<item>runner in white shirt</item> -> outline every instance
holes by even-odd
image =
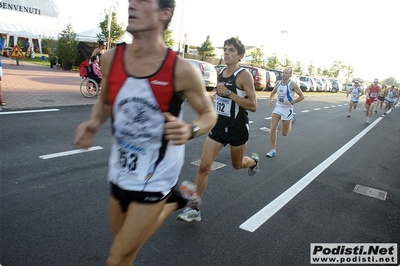
[[[359,97],[363,95],[363,92],[358,81],[355,81],[354,83],[354,87],[351,88],[348,92],[346,96],[347,99],[348,97],[348,95],[351,94],[351,96],[348,113],[347,117],[349,117],[351,116],[351,112],[354,107],[355,110],[357,106],[359,101]]]
[[[271,150],[265,155],[268,157],[276,157],[277,128],[281,119],[282,121],[282,135],[287,136],[291,130],[291,126],[294,121],[293,109],[293,105],[303,100],[304,96],[301,90],[296,83],[291,81],[290,78],[292,75],[292,68],[285,68],[282,73],[282,81],[278,83],[271,93],[269,100],[269,105],[273,107],[274,101],[274,97],[277,93],[278,98],[274,109],[272,115],[271,119],[270,136]],[[295,91],[299,96],[294,100],[294,95]]]

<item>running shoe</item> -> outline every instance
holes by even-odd
[[[187,181],[183,181],[180,186],[179,189],[183,198],[187,200],[186,208],[199,208],[201,203],[201,198],[198,196],[197,191],[197,187],[193,182]]]
[[[387,115],[387,112],[384,112],[384,115]]]
[[[254,176],[258,171],[259,173],[259,163],[258,165],[259,159],[259,154],[255,153],[254,152],[251,156],[251,157],[256,163],[257,164],[252,167],[248,168],[248,172],[249,176]]]
[[[376,115],[377,114],[377,110],[375,110]]]
[[[272,149],[266,154],[266,157],[271,157],[271,158],[276,156],[276,150]]]
[[[352,114],[348,114],[347,117],[350,117],[351,115]]]
[[[366,124],[370,124],[370,119],[367,117],[365,122]]]
[[[177,216],[177,219],[180,220],[188,222],[197,221],[201,221],[201,215],[199,210],[197,210],[190,208],[185,208],[183,212]]]
[[[296,117],[293,113],[292,124],[293,125],[296,121]]]
[[[6,102],[2,101],[0,103],[1,106],[5,106],[6,104]]]

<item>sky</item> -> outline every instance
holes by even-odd
[[[221,47],[225,39],[238,36],[246,46],[255,46],[260,47],[266,56],[271,56],[275,53],[281,58],[287,57],[293,62],[301,61],[303,69],[307,69],[312,61],[315,67],[330,68],[335,60],[339,61],[345,65],[351,65],[354,69],[354,76],[370,81],[376,78],[380,80],[394,76],[399,83],[400,79],[400,46],[398,42],[400,33],[398,29],[400,16],[398,12],[399,0],[366,1],[362,0],[295,0],[275,1],[249,0],[243,1],[221,0],[176,0],[176,9],[171,25],[174,39],[178,42],[181,35],[181,44],[185,39],[183,35],[187,35],[187,44],[194,45],[201,45],[209,35],[213,46]],[[77,33],[98,27],[99,22],[103,21],[105,12],[109,12],[112,1],[116,6],[118,20],[125,28],[127,24],[127,16],[128,0],[53,0],[60,13],[60,30],[70,22]]]

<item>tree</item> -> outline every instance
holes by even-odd
[[[316,71],[316,73],[319,77],[320,76],[322,75],[322,71],[321,67],[318,67]]]
[[[207,57],[213,57],[216,55],[213,53],[215,49],[212,45],[211,41],[210,40],[210,35],[208,35],[205,42],[200,46],[196,47],[197,49],[198,55],[202,56],[200,60],[205,61]]]
[[[382,80],[382,83],[387,85],[390,86],[395,85],[393,86],[399,87],[400,85],[400,83],[397,81],[396,80],[394,77],[389,77],[389,78]]]
[[[292,67],[292,63],[291,62],[287,56],[288,55],[285,55],[285,59],[284,57],[282,61],[279,61],[280,66],[283,68]]]
[[[279,60],[275,52],[272,56],[268,58],[267,67],[268,68],[272,69],[276,69],[279,63]]]
[[[112,43],[118,40],[122,37],[124,33],[122,29],[122,24],[118,26],[117,19],[117,15],[115,11],[112,11],[111,22],[110,32],[111,32],[110,36],[110,40],[108,44],[110,49]],[[99,40],[103,40],[108,41],[108,35],[109,37],[108,28],[108,21],[109,15],[104,9],[105,15],[104,21],[100,22],[99,26],[100,28],[102,33],[97,36]]]
[[[344,71],[345,69],[345,73],[344,76],[347,83],[352,75],[353,75],[354,71],[353,67],[350,65],[346,66],[345,65]]]
[[[327,70],[325,66],[322,71],[322,75],[326,77],[330,77],[330,73],[328,69]]]
[[[335,60],[333,65],[329,70],[329,76],[332,77],[337,78],[340,74],[340,72],[346,67],[339,61]]]
[[[264,62],[263,58],[264,54],[261,49],[261,48],[256,47],[255,51],[251,52],[252,60],[251,59],[251,64],[258,67],[262,66],[264,63]]]
[[[301,63],[302,62],[298,61],[294,64],[293,68],[293,72],[298,73],[301,75],[303,71],[303,69],[301,65]]]
[[[56,51],[56,55],[63,64],[68,63],[69,63],[71,68],[72,68],[72,64],[74,63],[78,56],[78,46],[77,35],[74,31],[71,24],[68,24],[65,29],[61,32],[57,45]],[[64,70],[65,69],[69,68],[69,66],[63,66]]]
[[[169,29],[171,28],[169,27],[164,31],[163,38],[164,42],[167,47],[172,48],[174,44],[174,39],[172,37],[173,30]]]
[[[308,75],[310,76],[314,76],[315,72],[314,74],[315,68],[312,61],[311,60],[310,66],[308,68]]]

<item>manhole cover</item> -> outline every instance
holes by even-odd
[[[211,170],[216,170],[222,168],[226,166],[227,165],[222,163],[216,162],[214,161],[211,167]],[[190,163],[197,166],[201,165],[200,164],[200,160],[197,160],[192,162]]]
[[[58,102],[56,100],[52,99],[36,99],[39,101],[43,103],[47,103]]]
[[[354,189],[353,192],[363,195],[369,196],[375,198],[382,200],[386,200],[387,194],[387,192],[385,191],[380,190],[364,186],[360,185],[357,184]]]

